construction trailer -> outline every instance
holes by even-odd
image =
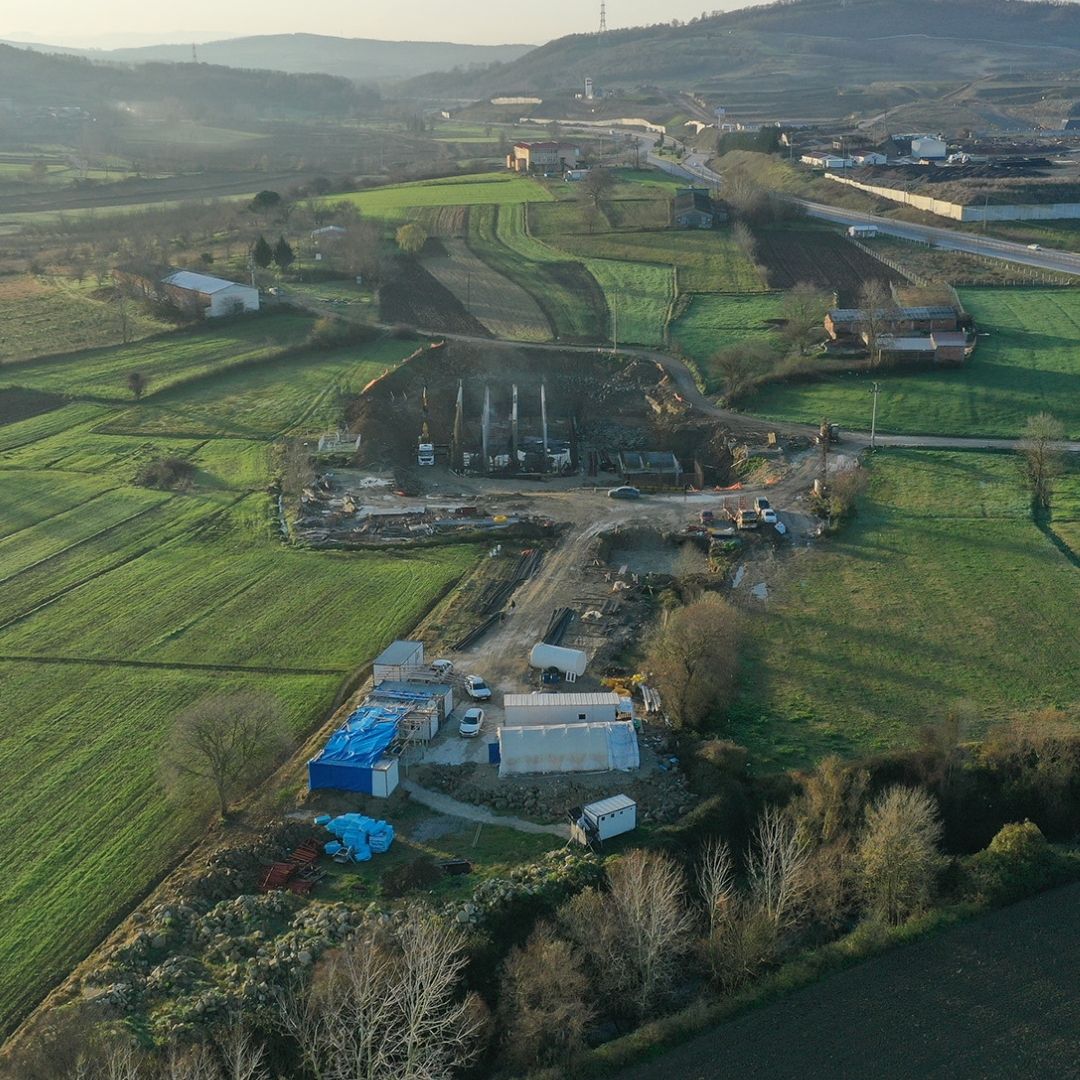
[[[438,732],[441,724],[454,709],[453,689],[449,685],[408,682],[388,681],[379,684],[366,698],[366,703],[385,705],[406,705],[409,711],[399,721],[399,738],[401,742],[429,742]]]
[[[625,794],[620,794],[571,810],[571,839],[587,847],[633,830],[636,826],[636,802]]]
[[[640,756],[636,733],[630,721],[607,723],[543,724],[499,728],[499,776],[603,771],[616,770],[629,771],[640,767]]]
[[[504,696],[505,725],[510,726],[526,726],[536,724],[563,724],[587,722],[592,723],[612,722],[620,718],[625,719],[632,710],[628,709],[626,700],[613,693],[534,693],[530,694],[509,694]]]
[[[376,684],[388,680],[406,681],[416,670],[424,667],[424,644],[418,641],[397,640],[385,649],[373,662],[373,680]]]

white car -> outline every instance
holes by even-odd
[[[763,524],[770,525],[774,525],[777,523],[778,519],[776,511],[772,508],[766,507],[759,511],[760,520]]]
[[[478,737],[482,729],[484,720],[484,710],[480,708],[470,708],[464,714],[459,722],[459,735],[464,738]]]
[[[483,679],[476,675],[468,675],[465,681],[465,689],[471,699],[479,701],[489,701],[492,697],[492,692]]]
[[[441,678],[445,678],[454,672],[454,666],[453,662],[447,659],[438,659],[431,664],[431,668],[434,674]]]

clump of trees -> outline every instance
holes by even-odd
[[[140,466],[134,478],[134,483],[138,486],[163,490],[187,489],[192,485],[196,471],[195,466],[189,460],[172,455],[153,457]]]
[[[737,681],[739,650],[744,628],[744,619],[732,605],[716,594],[710,594],[700,600],[671,612],[650,639],[646,654],[646,668],[660,688],[668,718],[677,729],[701,730],[723,715],[733,698]]]
[[[425,229],[414,221],[399,227],[394,235],[399,248],[405,253],[411,255],[417,254],[422,250],[428,239],[428,235]]]

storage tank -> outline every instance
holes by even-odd
[[[587,658],[585,653],[579,650],[566,648],[538,642],[532,649],[530,655],[530,665],[541,670],[554,667],[565,675],[579,677],[584,674],[587,664]]]

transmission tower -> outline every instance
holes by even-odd
[[[606,8],[606,0],[601,0],[600,11],[600,18],[599,33],[602,34],[607,31]]]

